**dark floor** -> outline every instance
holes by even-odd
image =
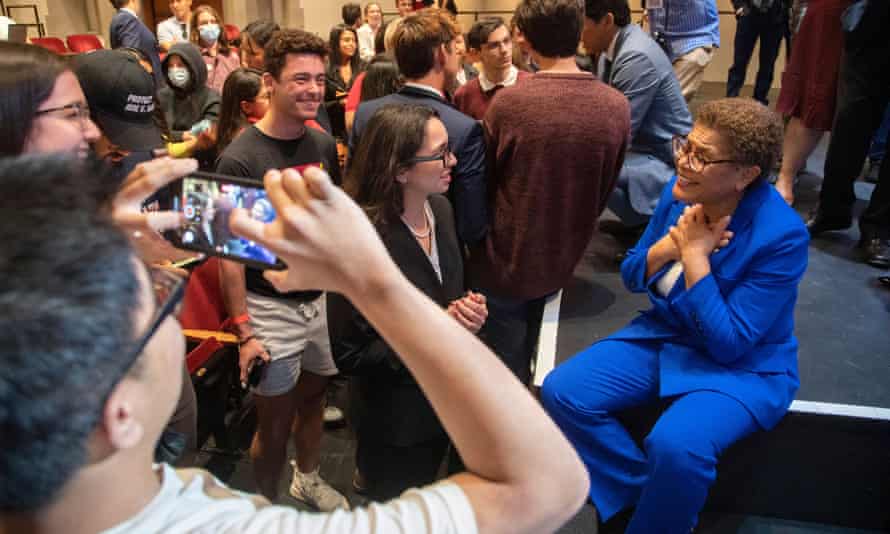
[[[811,245],[809,268],[801,286],[797,310],[797,334],[800,341],[800,365],[801,387],[797,399],[885,407],[890,407],[890,388],[886,387],[890,373],[890,343],[886,340],[890,316],[890,292],[877,286],[875,279],[882,272],[857,261],[854,245],[858,237],[856,229],[815,239]],[[621,327],[641,309],[648,307],[644,296],[631,295],[623,288],[614,258],[620,247],[613,238],[599,234],[591,243],[577,270],[573,282],[564,294],[558,339],[558,358],[563,359]],[[704,515],[696,532],[755,534],[777,533],[790,534],[866,532],[835,527],[748,516],[727,516],[711,517]],[[326,431],[321,474],[356,504],[363,502],[351,489],[354,460],[354,443],[347,428]],[[201,453],[199,460],[237,489],[253,491],[252,472],[247,458]],[[816,204],[825,146],[825,140],[807,165],[811,173],[803,176],[797,191],[797,208],[803,214]],[[586,506],[560,533],[565,534],[594,532],[595,516],[592,507]],[[306,509],[287,494],[289,473],[282,478],[280,502]],[[722,84],[705,84],[699,100],[721,96]],[[866,200],[872,186],[857,183],[857,195]],[[604,530],[617,532],[621,529],[612,526]]]

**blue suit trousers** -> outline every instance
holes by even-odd
[[[677,397],[661,416],[644,441],[644,451],[640,449],[613,414],[629,408],[657,402],[659,398],[659,353],[662,343],[655,341],[623,341],[606,339],[589,347],[556,368],[547,376],[541,391],[543,405],[577,450],[588,469],[591,480],[590,497],[604,522],[624,508],[636,506],[627,533],[689,533],[696,523],[699,512],[715,479],[718,458],[730,445],[759,428],[755,420],[743,405],[731,397],[715,391],[694,391]]]

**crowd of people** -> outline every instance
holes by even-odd
[[[461,29],[454,2],[395,0],[398,16],[385,22],[381,3],[347,4],[327,39],[266,20],[251,21],[231,43],[222,16],[209,6],[170,0],[171,15],[152,32],[139,18],[139,0],[110,0],[117,10],[110,29],[112,49],[63,58],[34,45],[0,42],[0,260],[3,264],[0,383],[0,423],[9,445],[0,456],[0,532],[547,532],[557,530],[589,499],[602,522],[632,509],[627,532],[688,533],[694,528],[725,449],[745,436],[774,427],[786,413],[799,386],[794,310],[811,237],[852,225],[853,184],[865,160],[877,153],[890,93],[890,42],[879,35],[890,19],[890,4],[867,0],[813,0],[792,32],[788,2],[733,2],[740,23],[726,97],[689,109],[720,39],[715,2],[664,0],[648,7],[642,26],[632,21],[629,0],[520,0],[511,20],[490,16]],[[161,235],[186,223],[184,214],[156,209],[170,184],[198,169],[262,183],[278,218],[261,221],[236,208],[230,231],[272,251],[288,268],[270,272],[230,258],[218,260],[218,290],[228,331],[238,339],[237,379],[250,389],[258,420],[249,453],[258,496],[232,490],[195,465],[197,405],[177,316],[190,273],[170,264],[194,254],[174,248]],[[619,218],[612,231],[630,238],[620,269],[628,291],[647,294],[652,306],[625,327],[560,364],[547,376],[537,401],[528,389],[546,302],[568,284],[607,208]],[[349,378],[349,418],[357,442],[353,488],[371,503],[358,509],[320,474],[327,390],[336,374]],[[877,185],[859,224],[865,261],[890,267],[890,165],[875,164]],[[819,208],[806,223],[792,207],[795,178],[823,132],[832,129]],[[669,402],[640,448],[617,417],[624,409]],[[766,106],[779,40],[793,39],[776,113]],[[753,99],[737,98],[754,42],[761,39],[761,64]],[[289,464],[289,494],[324,514],[304,513],[275,503]]]

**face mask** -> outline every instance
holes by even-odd
[[[172,67],[168,69],[168,77],[172,85],[178,88],[182,89],[186,87],[190,80],[190,71],[184,67]]]
[[[203,42],[210,44],[214,43],[218,40],[220,33],[220,28],[218,24],[207,24],[200,27],[199,30],[199,34]]]

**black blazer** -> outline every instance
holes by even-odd
[[[148,59],[152,65],[156,85],[159,89],[164,85],[159,54],[159,44],[153,32],[137,17],[127,11],[119,10],[112,18],[109,31],[111,49],[124,47],[140,50]]]
[[[329,329],[334,357],[340,371],[345,374],[355,375],[354,383],[357,396],[353,401],[358,413],[354,414],[356,429],[359,433],[373,432],[392,445],[405,446],[445,436],[445,432],[431,406],[408,370],[404,367],[396,354],[357,310],[344,298],[338,295],[328,294]],[[435,218],[437,247],[443,279],[440,283],[425,253],[411,233],[401,222],[390,224],[381,237],[390,254],[405,276],[419,289],[443,308],[464,294],[464,283],[462,257],[456,233],[451,206],[444,196],[435,195],[430,197],[430,204]]]
[[[454,179],[449,190],[449,197],[454,205],[458,234],[465,244],[472,244],[478,242],[485,236],[488,227],[487,210],[487,189],[485,175],[485,144],[483,131],[480,122],[462,113],[435,93],[419,87],[405,86],[399,92],[361,103],[356,111],[354,123],[349,142],[350,154],[354,154],[362,133],[371,117],[379,108],[389,104],[412,104],[426,106],[436,111],[448,131],[450,147],[458,160],[453,172]]]

